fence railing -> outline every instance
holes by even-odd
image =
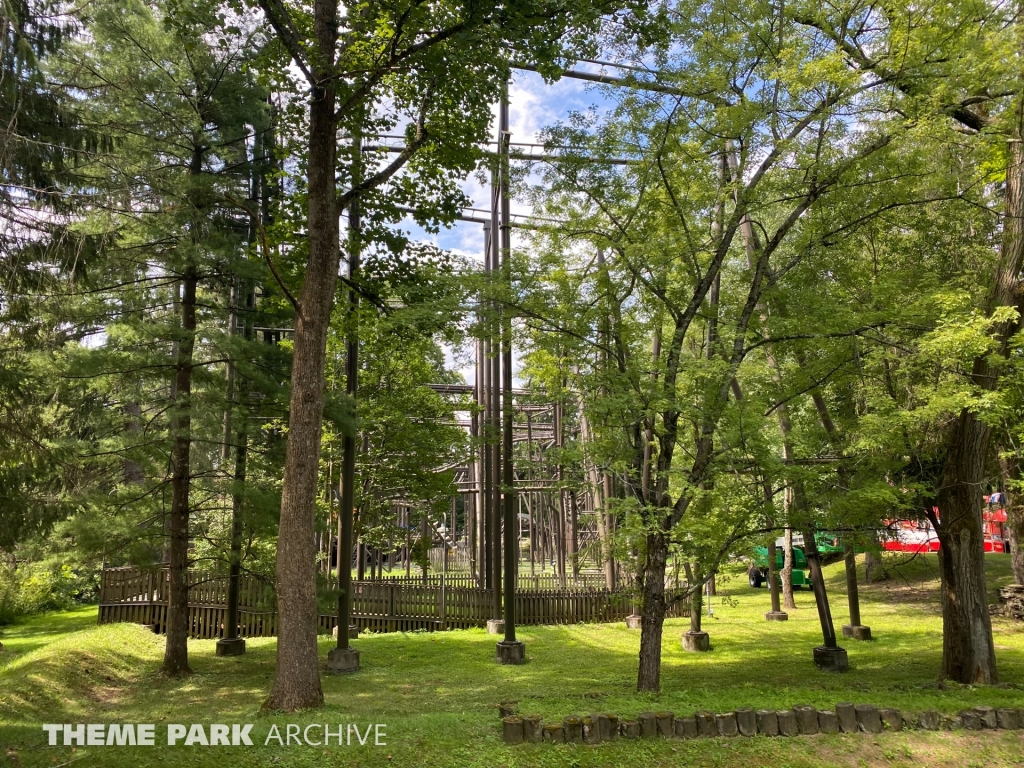
[[[446,579],[438,583],[415,583],[413,579],[387,579],[380,581],[355,581],[352,585],[352,622],[363,631],[385,632],[483,627],[494,616],[493,591],[472,586],[452,585]],[[518,624],[565,624],[622,620],[633,611],[630,593],[623,591],[601,588],[517,589],[515,597]],[[107,569],[103,574],[99,612],[99,623],[132,622],[151,626],[157,632],[165,632],[167,617],[167,569]],[[227,577],[194,571],[190,576],[189,614],[188,623],[190,637],[209,639],[221,637],[226,616]],[[270,585],[253,577],[242,577],[239,593],[239,632],[242,637],[275,636],[277,629],[276,605]],[[319,614],[318,625],[322,632],[331,632],[337,624],[336,614]],[[683,601],[673,603],[669,616],[689,616],[689,606]]]
[[[606,580],[603,573],[582,572],[576,576],[569,575],[563,580],[555,573],[538,573],[534,575],[519,573],[517,581],[519,589],[545,590],[588,589],[606,589]],[[442,581],[449,586],[475,588],[479,585],[477,579],[468,573],[464,572],[449,573],[444,576],[438,573],[429,573],[425,577],[413,568],[411,575],[406,576],[404,571],[386,572],[376,582],[393,582],[415,584],[440,585]]]

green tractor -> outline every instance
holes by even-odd
[[[798,534],[793,537],[793,560],[792,583],[795,589],[812,585],[805,554],[803,550],[803,536]],[[748,569],[748,580],[751,587],[756,588],[767,585],[769,572],[768,563],[768,549],[765,545],[753,549],[753,561]],[[823,559],[842,553],[842,547],[837,537],[827,532],[818,532],[815,537],[818,550]],[[776,571],[780,572],[784,566],[784,540],[780,537],[776,543]]]
[[[768,548],[764,546],[754,547],[754,556],[753,561],[748,569],[748,580],[751,587],[758,588],[767,585],[769,576],[768,557]],[[792,583],[795,589],[810,584],[807,561],[802,549],[794,545],[793,552],[793,560]],[[780,572],[784,566],[784,547],[777,543],[776,572]]]

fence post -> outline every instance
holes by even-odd
[[[389,631],[396,631],[397,622],[395,616],[395,591],[396,587],[393,585],[388,585],[388,613],[387,624]]]
[[[447,629],[447,623],[446,580],[444,575],[442,575],[441,580],[440,597],[441,629],[443,630]]]

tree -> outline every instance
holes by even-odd
[[[248,196],[248,159],[244,151],[246,135],[265,124],[265,96],[242,70],[242,53],[259,38],[253,31],[225,31],[214,6],[191,5],[186,15],[173,3],[164,6],[96,5],[88,27],[89,43],[79,43],[64,72],[66,84],[91,97],[79,110],[118,141],[118,155],[91,164],[94,190],[86,226],[104,227],[115,244],[102,278],[113,282],[116,311],[98,311],[96,327],[106,338],[94,351],[80,350],[87,376],[117,379],[138,371],[153,384],[152,371],[161,371],[156,380],[169,385],[158,413],[167,411],[169,507],[165,518],[169,587],[165,672],[174,675],[190,672],[187,660],[190,520],[195,510],[192,494],[198,415],[219,419],[224,397],[220,376],[213,390],[216,404],[201,406],[200,383],[212,384],[202,370],[222,364],[214,349],[225,340],[225,285],[246,270],[240,265],[247,228],[231,201],[238,186]],[[106,302],[110,294],[104,286],[94,288],[91,301]],[[143,403],[129,401],[124,407],[140,419]],[[126,201],[122,209],[110,212],[108,201],[112,196]],[[207,321],[220,328],[205,330],[214,345],[202,338]],[[211,44],[210,35],[222,30],[218,45]],[[242,173],[221,170],[241,167]]]
[[[758,313],[804,269],[827,271],[829,245],[892,206],[908,204],[886,195],[878,171],[900,157],[901,146],[964,109],[962,91],[943,91],[936,103],[923,105],[916,97],[953,73],[964,90],[970,86],[970,73],[933,68],[926,49],[933,30],[926,23],[910,30],[921,45],[912,58],[900,57],[900,68],[845,66],[850,53],[837,41],[850,26],[837,17],[804,17],[800,8],[748,17],[720,3],[674,5],[666,31],[672,48],[635,51],[631,64],[643,64],[645,55],[658,60],[655,81],[633,79],[621,82],[633,89],[605,124],[593,130],[584,118],[551,134],[551,144],[583,149],[573,162],[560,161],[548,175],[547,213],[570,219],[561,232],[610,248],[622,283],[636,292],[630,301],[651,325],[643,339],[658,338],[653,376],[645,375],[645,361],[625,344],[619,344],[620,384],[627,381],[642,416],[622,419],[623,407],[611,407],[629,450],[621,470],[644,526],[641,566],[644,614],[638,689],[657,690],[665,600],[663,583],[671,533],[688,514],[699,515],[700,491],[714,481],[715,465],[730,446],[720,443],[719,423],[730,406],[728,393],[751,349],[770,348],[774,336]],[[874,31],[872,45],[880,60],[891,61],[887,46],[901,49],[907,30],[895,22]],[[746,271],[730,267],[735,235],[755,227],[762,233],[760,244],[744,234],[744,247],[752,250]],[[739,160],[726,185],[712,185],[719,157],[732,154],[722,136],[739,148]],[[942,17],[944,46],[966,45],[955,10],[951,18]],[[858,214],[842,202],[851,189],[868,190]],[[888,88],[905,95],[909,122],[892,108]],[[702,45],[709,35],[725,41],[738,29],[737,44]],[[873,10],[854,8],[844,18],[873,18]],[[824,214],[843,208],[842,225]],[[685,460],[676,450],[688,437]],[[649,450],[645,434],[654,435],[654,450]],[[646,465],[652,465],[651,480],[645,483]],[[605,158],[632,156],[624,163]],[[711,357],[699,367],[689,361]]]
[[[508,71],[502,63],[510,48],[527,59],[545,62],[584,41],[604,7],[597,4],[542,0],[509,6],[491,2],[477,3],[340,5],[336,0],[315,0],[310,15],[304,8],[268,0],[259,3],[285,55],[299,69],[303,82],[292,89],[308,89],[308,141],[305,153],[307,259],[300,288],[294,300],[296,314],[288,440],[278,542],[277,589],[280,609],[277,675],[267,705],[288,711],[321,704],[322,696],[316,659],[313,527],[323,404],[323,378],[327,332],[336,290],[339,261],[339,214],[359,198],[369,210],[368,193],[391,181],[392,194],[383,209],[395,213],[405,199],[421,207],[420,220],[454,214],[454,202],[461,200],[450,174],[471,171],[477,159],[476,143],[485,139],[490,117],[488,105]],[[371,106],[387,99],[392,109],[376,126],[397,125],[400,115],[411,117],[405,130],[405,146],[399,154],[354,183],[335,140],[340,127],[350,134],[373,136],[364,123]]]
[[[978,18],[979,10],[968,4],[945,7],[930,7],[925,15],[887,11],[867,14],[883,23],[891,36],[906,39],[912,46],[897,56],[894,50],[869,51],[867,28],[836,24],[827,13],[794,12],[794,19],[822,32],[859,71],[891,80],[896,89],[918,103],[932,98],[944,113],[972,132],[999,127],[1009,138],[1006,207],[1000,257],[993,270],[983,310],[993,321],[994,347],[974,360],[970,380],[978,392],[992,391],[998,387],[999,373],[995,360],[1006,355],[1015,322],[1002,310],[1016,305],[1015,287],[1024,257],[1020,226],[1020,25],[1013,9],[997,8],[981,10],[982,34],[966,38],[954,32],[966,18]],[[975,405],[968,405],[946,426],[940,472],[932,479],[939,516],[930,502],[926,509],[940,539],[944,629],[942,677],[966,683],[996,682],[995,659],[985,593],[981,501],[980,491],[989,450],[990,428]],[[946,80],[939,88],[934,78],[914,78],[913,73],[931,68],[933,62],[957,62],[957,67],[943,67]],[[1004,115],[1001,102],[1012,96],[1015,103]]]

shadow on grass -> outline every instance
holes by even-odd
[[[466,729],[492,728],[497,719],[495,703],[518,699],[524,712],[556,717],[599,710],[631,715],[655,705],[683,713],[701,709],[721,711],[741,706],[784,708],[803,702],[824,708],[844,699],[916,710],[934,708],[951,713],[970,705],[1024,706],[1021,688],[935,686],[941,652],[941,623],[931,598],[914,603],[893,603],[877,586],[865,587],[865,620],[879,639],[870,643],[847,643],[852,670],[841,676],[818,672],[810,654],[821,639],[811,593],[797,593],[798,608],[785,623],[764,622],[768,594],[735,578],[713,603],[716,617],[703,620],[714,647],[709,654],[688,654],[679,645],[688,620],[668,620],[663,639],[662,694],[635,694],[639,632],[617,624],[519,628],[519,636],[526,644],[528,664],[512,667],[495,662],[495,638],[481,630],[366,635],[353,642],[361,651],[362,670],[355,675],[328,676],[324,664],[333,641],[323,636],[318,643],[327,709],[308,718],[341,717],[367,722],[396,717],[411,722],[438,717],[466,717]],[[81,626],[81,617],[30,628],[24,639],[37,645],[15,665],[0,669],[0,717],[10,722],[31,722],[43,717],[71,723],[87,715],[102,721],[147,722],[260,721],[259,708],[272,683],[277,650],[274,638],[252,638],[243,657],[215,657],[215,641],[190,641],[191,677],[169,680],[158,674],[164,639],[131,625],[110,625],[62,636],[62,628]],[[1003,680],[1024,682],[1024,633],[1008,633],[998,659]],[[845,594],[834,588],[831,595],[837,627],[845,618]],[[840,583],[842,564],[829,567],[830,585]]]

